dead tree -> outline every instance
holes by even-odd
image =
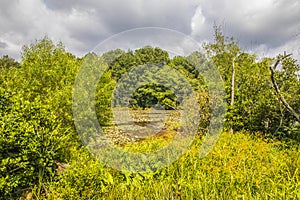
[[[282,94],[275,79],[275,73],[276,69],[281,62],[292,55],[293,54],[290,54],[286,55],[285,51],[283,56],[278,56],[273,66],[270,65],[271,76],[271,80],[273,85],[273,87],[276,93],[279,97],[279,98],[282,103],[286,108],[296,119],[300,124],[300,118],[298,113],[291,107]]]

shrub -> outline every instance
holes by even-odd
[[[0,196],[5,199],[17,197],[26,190],[36,184],[40,185],[45,181],[49,181],[56,174],[56,162],[64,162],[68,156],[68,147],[71,143],[70,138],[70,131],[68,129],[61,127],[61,123],[52,111],[47,106],[42,104],[37,100],[30,102],[23,99],[18,95],[7,98],[8,95],[2,92],[1,97],[1,105],[2,109],[0,113]]]

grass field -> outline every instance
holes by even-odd
[[[74,150],[72,161],[68,167],[60,173],[59,177],[43,187],[47,195],[43,196],[39,195],[40,189],[36,188],[32,193],[28,194],[36,198],[57,199],[300,199],[300,151],[294,147],[287,149],[281,148],[281,143],[274,141],[265,141],[258,136],[254,136],[246,132],[241,132],[233,134],[224,132],[221,136],[217,144],[211,152],[205,158],[199,158],[199,151],[201,144],[201,139],[196,140],[188,151],[178,160],[169,166],[152,173],[135,173],[121,172],[113,169],[100,163],[83,148]],[[161,143],[164,141],[162,137],[158,140],[144,140],[134,148],[148,148],[157,143]]]

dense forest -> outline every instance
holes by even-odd
[[[168,52],[158,47],[147,46],[134,50],[114,49],[100,56],[92,52],[80,58],[66,51],[62,43],[56,44],[46,37],[22,48],[20,63],[7,56],[3,56],[0,61],[0,199],[189,199],[230,199],[234,198],[249,199],[300,199],[300,155],[299,151],[300,133],[300,65],[288,52],[273,58],[260,58],[241,49],[234,38],[224,36],[220,29],[215,28],[215,42],[203,44],[204,52],[196,52],[187,56],[170,56]],[[173,111],[182,109],[183,96],[176,94],[173,90],[182,91],[186,81],[196,94],[201,120],[193,143],[187,152],[170,166],[148,173],[134,173],[118,171],[96,160],[84,145],[76,130],[72,110],[72,98],[76,76],[81,66],[86,64],[97,66],[107,66],[97,85],[95,104],[97,118],[101,126],[108,127],[112,124],[112,107],[129,107],[132,111],[149,110],[160,104],[159,109]],[[217,144],[209,155],[203,158],[198,157],[199,150],[207,132],[210,121],[211,101],[205,78],[198,71],[192,61],[196,55],[199,63],[210,63],[216,66],[220,72],[226,95],[224,100],[227,108],[223,132]],[[146,152],[161,146],[167,145],[174,135],[177,125],[173,123],[164,133],[163,137],[158,136],[127,143],[123,142],[120,148],[128,148],[134,151]],[[149,75],[137,77],[124,76],[137,66],[144,66],[139,73]],[[168,78],[155,81],[155,73],[170,73]],[[120,95],[113,92],[119,80],[119,91],[134,91]],[[148,82],[136,88],[132,87],[142,80]],[[162,68],[170,70],[162,72]]]

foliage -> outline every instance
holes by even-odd
[[[1,68],[0,80],[0,144],[1,153],[0,162],[0,172],[1,176],[0,193],[2,198],[14,198],[18,196],[23,192],[32,188],[36,185],[40,189],[44,183],[52,179],[56,175],[57,162],[68,162],[70,147],[78,145],[78,137],[73,125],[71,108],[72,98],[71,94],[76,72],[80,61],[70,54],[66,52],[61,44],[55,45],[48,38],[44,38],[29,46],[24,46],[22,56],[22,61],[20,65],[6,58],[6,63],[11,63],[18,67],[7,67]]]
[[[280,122],[278,127],[275,133],[280,138],[283,140],[289,138],[299,142],[300,140],[299,120],[295,119],[294,115],[288,110],[281,100],[282,96],[288,104],[298,113],[300,109],[300,99],[299,101],[300,93],[300,81],[299,76],[300,66],[295,59],[291,57],[287,57],[287,58],[283,60],[279,70],[276,71],[274,76],[280,92],[281,98],[278,93],[275,98],[280,106]],[[277,56],[280,58],[282,55]]]
[[[144,47],[133,52],[129,50],[128,52],[123,52],[119,49],[105,53],[103,56],[109,65],[108,73],[111,73],[111,78],[117,82],[123,80],[119,83],[119,87],[125,89],[122,91],[132,91],[136,85],[135,81],[138,80],[145,82],[143,86],[136,88],[135,92],[131,94],[130,106],[134,108],[149,108],[159,103],[164,109],[177,109],[182,99],[178,99],[176,98],[174,89],[184,88],[184,81],[177,74],[170,71],[166,71],[165,67],[168,66],[177,71],[187,80],[194,90],[199,91],[204,85],[203,79],[199,75],[199,73],[193,65],[188,62],[186,58],[177,56],[173,59],[169,58],[168,53],[159,48],[153,48],[149,46]],[[132,69],[138,66],[141,66],[138,74],[129,75]],[[120,103],[126,101],[121,98],[118,99],[114,98],[114,104],[118,106],[122,106]],[[164,77],[161,72],[169,75]],[[161,81],[158,84],[157,80]],[[170,89],[175,86],[176,88]],[[181,89],[180,92],[184,92]]]
[[[31,100],[38,96],[42,101],[44,103],[51,106],[53,110],[55,110],[65,125],[71,126],[73,122],[72,115],[72,93],[74,81],[79,67],[81,63],[81,61],[75,58],[75,56],[65,51],[64,46],[60,43],[56,45],[46,37],[36,43],[29,46],[23,46],[22,61],[21,63],[22,67],[18,72],[18,80],[12,84],[14,84],[14,89],[19,90],[26,99]]]
[[[259,138],[255,138],[246,132],[233,134],[224,133],[211,153],[201,160],[198,156],[201,145],[201,140],[196,141],[190,149],[185,155],[168,167],[152,173],[132,173],[116,171],[99,163],[85,153],[78,152],[70,168],[63,172],[55,182],[50,185],[49,193],[46,199],[76,199],[80,198],[87,199],[173,199],[233,199],[237,198],[246,199],[279,199],[286,198],[295,199],[299,198],[299,192],[300,188],[299,181],[299,152],[297,149],[281,150],[277,148],[275,143],[269,144]],[[153,143],[154,146],[148,146],[144,141],[140,148],[147,149],[155,149],[157,144]]]
[[[210,62],[214,63],[219,69],[224,82],[229,107],[226,120],[226,129],[232,127],[236,134],[224,133],[216,147],[207,157],[200,159],[198,155],[202,140],[202,134],[198,134],[193,145],[182,158],[166,168],[147,174],[120,172],[98,163],[81,145],[73,123],[72,108],[72,94],[76,75],[80,67],[85,64],[96,66],[107,67],[97,85],[95,104],[97,117],[101,125],[109,125],[112,121],[111,105],[122,106],[115,97],[114,90],[117,85],[124,91],[135,88],[135,80],[140,80],[148,74],[147,79],[148,83],[136,88],[130,96],[130,106],[137,109],[153,107],[159,104],[165,109],[181,109],[180,103],[183,99],[173,91],[183,87],[186,80],[195,92],[198,99],[201,120],[200,127],[204,134],[209,124],[211,100],[204,79],[187,57],[177,56],[170,58],[167,52],[161,49],[148,46],[132,51],[114,50],[101,55],[91,53],[79,59],[66,51],[61,43],[55,44],[46,37],[28,46],[23,47],[21,64],[5,55],[0,59],[0,198],[7,199],[17,198],[26,193],[32,193],[35,198],[60,199],[108,199],[112,198],[123,199],[230,199],[237,198],[254,199],[299,198],[300,187],[299,182],[299,157],[300,125],[284,106],[272,86],[269,68],[275,60],[267,57],[259,61],[256,56],[242,50],[234,38],[228,38],[216,27],[215,42],[204,45]],[[274,75],[282,94],[287,101],[296,111],[300,110],[299,64],[292,57],[284,60]],[[167,122],[168,133],[123,147],[142,152],[153,151],[169,143],[180,125]],[[133,77],[127,76],[137,66],[141,66],[141,75]],[[58,163],[67,163],[71,166],[58,175]],[[275,136],[278,140],[264,141],[265,135]],[[198,53],[200,64],[205,62],[207,56]],[[169,77],[155,75],[155,72],[161,74],[169,74]],[[85,63],[86,56],[92,58],[89,63]],[[234,93],[234,105],[230,102]],[[235,84],[232,88],[233,74]]]
[[[3,198],[11,198],[17,196],[34,185],[45,181],[49,181],[55,174],[57,166],[56,162],[65,162],[68,158],[68,146],[72,144],[70,135],[67,127],[62,127],[62,123],[48,105],[44,105],[39,101],[29,102],[18,95],[13,95],[9,100],[0,114],[1,123],[0,130],[0,186],[0,193]],[[7,94],[0,94],[2,96]]]
[[[16,68],[20,67],[20,64],[12,58],[11,59],[8,55],[4,55],[4,57],[3,55],[1,59],[0,57],[0,67],[1,71],[3,69],[7,69]]]
[[[224,82],[227,95],[228,110],[226,128],[232,127],[236,132],[240,130],[259,131],[265,133],[266,135],[270,134],[282,140],[290,140],[299,141],[299,131],[298,126],[293,117],[284,107],[276,95],[272,85],[269,68],[273,60],[269,58],[265,58],[260,61],[256,58],[256,55],[252,55],[241,50],[234,38],[225,37],[219,27],[215,27],[215,42],[207,44],[204,46],[208,54],[220,71]],[[299,66],[295,59],[289,58],[284,61],[280,70],[276,70],[276,79],[278,80],[279,86],[287,100],[296,110],[300,110],[299,103],[299,80],[298,76],[299,70]],[[232,98],[232,64],[235,67],[234,104],[231,104]]]

